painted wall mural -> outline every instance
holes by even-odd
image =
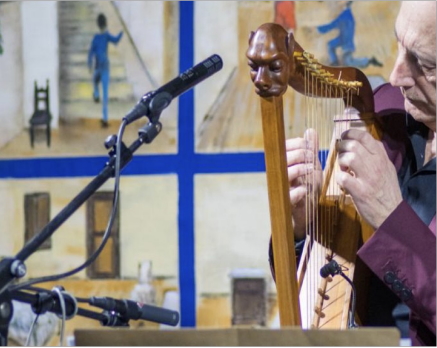
[[[179,1],[95,1],[25,2],[0,2],[0,45],[3,49],[0,59],[0,126],[4,135],[0,142],[0,215],[6,231],[0,235],[0,256],[10,256],[18,252],[25,242],[26,209],[43,209],[43,202],[25,208],[25,196],[34,193],[47,193],[50,197],[50,218],[55,217],[104,167],[109,155],[103,143],[107,137],[117,133],[121,120],[145,93],[154,90],[212,54],[219,54],[225,63],[222,70],[173,101],[161,116],[163,130],[152,144],[142,146],[122,173],[117,248],[120,263],[116,280],[109,278],[106,296],[128,297],[138,281],[138,264],[151,261],[158,305],[164,303],[165,292],[176,291],[180,300],[181,326],[232,326],[231,297],[235,270],[263,273],[269,295],[266,325],[275,326],[275,289],[270,278],[267,253],[270,226],[263,158],[263,144],[258,96],[254,92],[245,55],[250,31],[256,30],[261,23],[277,21],[293,32],[298,43],[325,64],[334,64],[334,60],[366,58],[367,62],[362,68],[374,86],[387,81],[396,51],[393,24],[399,5],[397,1],[348,2],[314,1]],[[87,256],[91,231],[97,239],[99,230],[91,226],[88,210],[85,204],[53,235],[50,248],[39,251],[28,260],[28,277],[38,277],[49,273],[64,272],[84,261]],[[34,111],[34,82],[43,87],[47,79],[50,87],[50,145],[47,145],[47,128],[38,127],[32,148],[30,138],[30,118]],[[303,97],[289,89],[283,99],[287,136],[301,135],[305,128]],[[90,279],[86,272],[82,272],[66,282],[72,291],[77,290],[82,296],[105,295],[105,288],[92,283],[86,294],[83,284]],[[137,139],[139,129],[148,122],[144,117],[128,126],[123,139],[127,146]],[[108,31],[112,36],[102,36],[92,45],[94,35],[99,31],[97,17],[104,14]],[[107,53],[108,60],[103,59],[103,68],[88,60],[90,51]],[[93,81],[98,81],[108,87],[107,102],[102,91],[95,92]],[[92,218],[104,219],[108,208],[103,201],[97,200],[101,214]],[[98,190],[112,193],[114,183],[110,179]],[[67,329],[88,325],[90,321],[78,321]],[[346,25],[335,26],[344,16]],[[109,252],[103,256],[108,260],[114,255]],[[107,40],[118,43],[104,47]],[[101,264],[103,274],[109,261]]]

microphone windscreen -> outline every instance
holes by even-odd
[[[321,266],[320,273],[321,277],[326,278],[330,275],[332,276],[338,273],[339,268],[338,264],[335,260],[331,260],[330,262],[322,267]]]

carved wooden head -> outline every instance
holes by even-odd
[[[254,83],[256,93],[262,97],[280,96],[285,93],[288,86],[288,80],[289,76],[294,70],[294,61],[293,57],[294,41],[293,35],[288,33],[282,26],[274,23],[267,23],[260,26],[255,32],[251,32],[249,39],[249,47],[246,53],[248,59],[248,63],[251,69],[250,74],[251,78]]]

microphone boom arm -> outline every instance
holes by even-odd
[[[146,93],[133,108],[123,119],[128,125],[141,117],[145,116],[149,118],[150,122],[154,123],[159,120],[160,115],[165,108],[170,104],[172,100],[190,89],[196,85],[217,72],[222,69],[223,65],[222,59],[219,55],[215,54],[182,73],[177,77],[156,90]]]

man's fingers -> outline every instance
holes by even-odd
[[[286,151],[291,151],[301,149],[305,149],[306,147],[306,143],[304,139],[302,138],[293,138],[291,139],[287,139],[286,142]]]
[[[339,171],[335,173],[336,177],[335,178],[337,183],[344,191],[353,195],[359,190],[358,184],[359,186],[359,184],[355,176],[350,173],[346,171]]]
[[[313,129],[307,129],[304,134],[304,138],[295,138],[287,139],[286,142],[286,150],[289,151],[300,149],[308,149],[312,150],[317,153],[318,151],[318,136],[317,132]]]
[[[307,150],[301,149],[299,150],[289,151],[286,153],[287,161],[287,165],[290,166],[297,164],[304,163],[312,163],[314,158],[314,154],[311,150]]]
[[[342,141],[338,143],[339,147],[344,142],[350,146],[355,146],[355,149],[357,149],[357,143],[361,145],[363,149],[367,150],[370,154],[374,154],[378,153],[382,150],[384,150],[382,144],[378,141],[373,138],[371,134],[366,131],[355,129],[350,129],[342,133],[341,137]],[[349,149],[349,151],[353,151],[353,149]]]
[[[310,164],[299,164],[291,166],[287,168],[289,182],[292,182],[298,178],[312,173],[314,172],[314,166],[311,162]]]
[[[297,186],[299,187],[294,187],[290,189],[289,194],[290,198],[290,202],[292,206],[297,206],[300,202],[304,201],[305,195],[306,197],[307,192],[306,188],[303,186]]]
[[[306,140],[306,147],[313,150],[313,152],[317,154],[319,147],[318,135],[315,129],[311,129],[311,128],[305,131],[304,137]]]
[[[357,158],[361,158],[354,152],[339,152],[338,157],[338,163],[341,169],[345,171],[349,168],[354,168],[355,166],[355,162]]]

